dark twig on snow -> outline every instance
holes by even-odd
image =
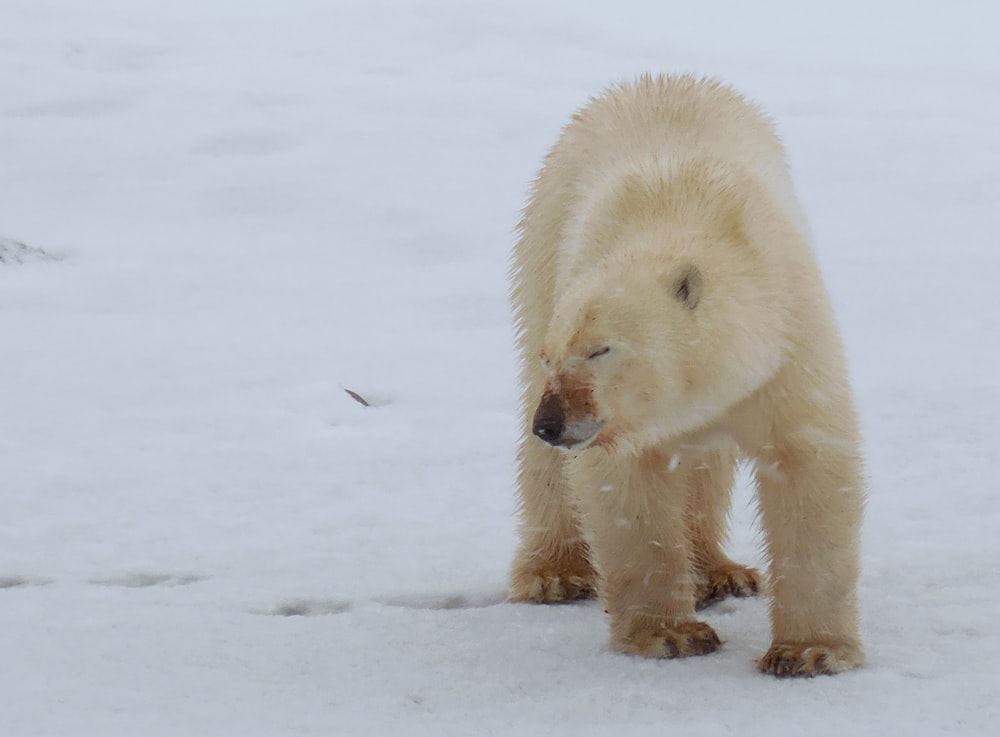
[[[365,407],[371,407],[370,403],[363,397],[357,393],[349,389],[343,389],[347,394],[356,401]]]

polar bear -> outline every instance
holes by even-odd
[[[575,114],[546,158],[522,217],[512,262],[512,296],[522,365],[523,435],[519,450],[520,542],[512,570],[510,597],[513,601],[552,602],[599,596],[608,615],[612,648],[626,653],[667,658],[712,653],[721,643],[713,628],[696,618],[696,609],[726,595],[749,596],[765,589],[760,573],[730,560],[722,551],[735,464],[742,458],[752,460],[769,574],[772,644],[757,666],[766,673],[790,677],[842,672],[863,662],[858,617],[859,536],[865,494],[858,424],[839,335],[787,169],[783,148],[767,118],[741,95],[717,81],[686,76],[646,76],[611,89]]]

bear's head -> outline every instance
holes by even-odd
[[[636,451],[675,436],[707,426],[774,375],[783,359],[783,326],[768,302],[769,296],[754,279],[687,258],[664,260],[661,255],[608,263],[575,280],[572,288],[563,291],[546,334],[541,357],[546,382],[532,421],[532,433],[553,446],[569,449],[599,447],[618,452]]]

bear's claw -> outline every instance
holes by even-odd
[[[756,596],[764,589],[765,585],[763,577],[756,569],[739,565],[710,571],[706,575],[706,581],[697,587],[697,608],[702,609],[729,596],[733,596],[741,598]]]
[[[831,675],[854,668],[862,662],[863,656],[858,645],[848,644],[775,643],[758,662],[758,668],[763,672],[779,677],[812,677],[816,675]]]

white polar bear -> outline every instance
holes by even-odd
[[[511,599],[543,603],[599,595],[608,614],[613,648],[646,656],[673,657],[713,652],[721,643],[711,627],[695,618],[696,607],[730,594],[753,595],[764,585],[757,571],[734,563],[722,552],[734,467],[740,456],[753,459],[769,567],[773,642],[758,667],[779,676],[840,672],[863,662],[858,626],[859,533],[865,494],[858,426],[838,330],[807,237],[781,145],[768,120],[740,95],[718,82],[686,76],[647,76],[595,98],[572,118],[544,163],[523,217],[513,259],[512,293],[522,366],[524,436],[520,448],[521,541],[512,572]]]

